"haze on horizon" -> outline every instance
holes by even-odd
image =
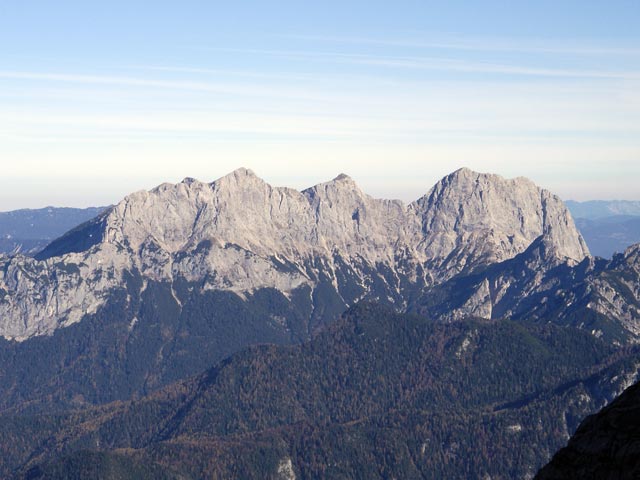
[[[640,199],[640,33],[640,7],[633,1],[559,2],[445,2],[328,2],[302,5],[298,2],[245,2],[241,5],[218,2],[117,2],[39,1],[0,4],[0,43],[11,48],[0,49],[0,210],[51,205],[84,206],[114,203],[129,192],[190,176],[209,182],[239,167],[248,167],[270,183],[301,189],[347,172],[370,195],[412,201],[426,192],[439,178],[463,166],[508,177],[525,176],[566,199]]]

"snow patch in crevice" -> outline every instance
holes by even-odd
[[[128,331],[132,331],[134,327],[138,322],[139,321],[137,317],[133,317],[129,324],[128,329]]]

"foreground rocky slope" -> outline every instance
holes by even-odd
[[[567,446],[554,455],[552,461],[541,470],[535,478],[539,480],[567,480],[579,478],[586,480],[620,480],[640,478],[640,395],[640,383],[630,387],[618,398],[599,412],[585,419],[570,440]]]
[[[442,325],[420,316],[401,315],[372,304],[360,304],[309,342],[295,347],[257,346],[233,356],[198,377],[174,385],[151,396],[61,415],[17,416],[6,414],[0,417],[0,442],[3,476],[16,469],[19,478],[72,478],[94,458],[119,470],[142,473],[164,469],[168,478],[277,478],[285,470],[291,478],[529,478],[568,437],[582,417],[605,404],[636,378],[638,351],[615,348],[585,332],[553,326],[526,326],[510,321],[490,322],[474,320]]]
[[[543,236],[560,262],[578,263],[589,253],[561,200],[525,179],[506,180],[501,177],[461,169],[440,181],[422,198],[408,206],[398,201],[375,200],[362,192],[349,177],[344,175],[301,192],[286,188],[273,188],[248,170],[241,169],[208,185],[189,178],[177,185],[164,184],[151,191],[135,193],[95,219],[75,229],[46,247],[35,259],[17,256],[0,261],[0,336],[18,340],[53,333],[105,308],[116,293],[126,291],[128,301],[143,294],[149,282],[164,283],[188,282],[200,291],[227,291],[245,297],[262,289],[274,289],[291,298],[303,291],[309,297],[307,319],[309,327],[327,320],[358,300],[372,298],[404,308],[416,292],[476,268],[503,261],[525,251],[536,238]],[[140,278],[139,292],[127,290],[127,278]]]

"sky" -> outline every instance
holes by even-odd
[[[274,1],[76,1],[0,0],[0,210],[57,206],[87,206],[113,204],[131,192],[191,176],[209,182],[239,167],[249,167],[271,184],[302,189],[347,172],[369,195],[413,201],[425,193],[439,178],[461,167],[513,177],[526,176],[565,199],[640,199],[640,1],[535,1]]]

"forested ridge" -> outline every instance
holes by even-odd
[[[568,327],[470,319],[449,324],[437,323],[417,315],[400,314],[368,302],[350,309],[341,319],[323,329],[311,341],[295,346],[258,345],[235,354],[197,377],[174,384],[146,397],[55,415],[15,416],[8,414],[0,418],[0,430],[5,474],[16,472],[18,478],[66,478],[80,469],[82,455],[100,455],[106,468],[150,473],[160,465],[166,474],[184,478],[276,478],[281,467],[289,462],[297,478],[481,478],[487,473],[493,478],[511,478],[531,475],[553,455],[585,415],[594,411],[620,391],[636,366],[638,354],[634,348],[616,348],[584,332]]]

